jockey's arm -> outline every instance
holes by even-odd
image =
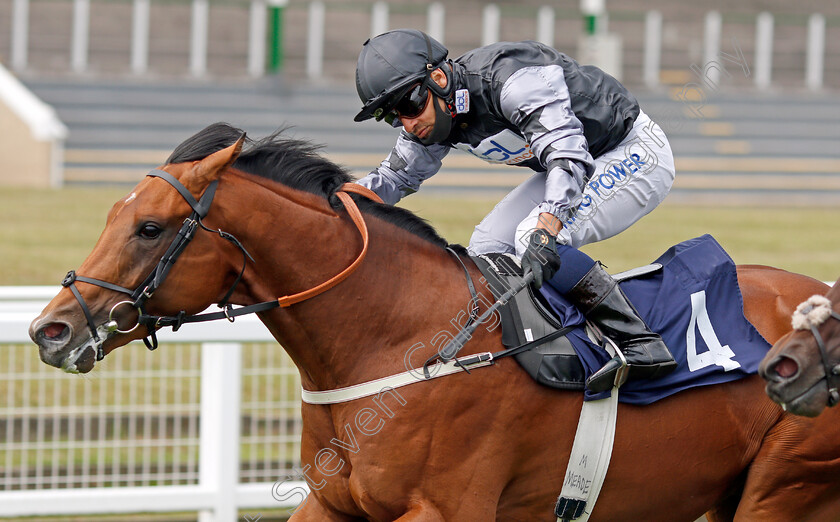
[[[441,166],[442,160],[450,150],[448,146],[440,145],[432,145],[426,146],[410,138],[406,131],[402,130],[393,149],[388,157],[374,170],[356,182],[374,191],[386,204],[396,204],[401,198],[416,192],[424,181],[437,173]]]
[[[594,161],[589,152],[582,124],[573,113],[562,67],[554,65],[523,68],[510,76],[501,90],[499,105],[503,115],[517,127],[530,145],[532,151],[546,169],[547,175],[544,200],[538,205],[541,212],[540,227],[556,233],[562,228],[562,221],[568,217],[568,213],[581,196],[585,181],[594,169]]]

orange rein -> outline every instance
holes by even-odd
[[[368,231],[363,216],[349,193],[356,193],[378,203],[383,203],[380,197],[372,191],[361,185],[354,183],[344,183],[335,194],[344,204],[345,208],[361,234],[363,241],[363,248],[355,261],[341,272],[323,283],[308,290],[294,294],[281,297],[277,299],[280,306],[285,307],[295,304],[320,294],[330,289],[348,277],[352,272],[356,270],[363,260],[367,252],[369,241]]]

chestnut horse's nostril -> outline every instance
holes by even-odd
[[[45,338],[55,340],[63,334],[67,329],[66,325],[59,323],[51,323],[44,326],[41,331]]]
[[[791,358],[782,356],[779,360],[772,368],[773,372],[780,377],[786,379],[790,378],[798,372],[799,368],[798,364]]]
[[[38,328],[33,339],[35,342],[43,347],[49,346],[54,349],[67,343],[72,336],[72,330],[70,326],[62,322],[49,322]]]

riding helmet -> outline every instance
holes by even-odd
[[[418,82],[425,82],[438,96],[447,96],[450,89],[443,90],[430,79],[430,73],[445,61],[449,51],[442,44],[421,31],[412,29],[399,29],[384,33],[366,41],[359,56],[356,71],[356,85],[358,94],[364,105],[362,109],[355,117],[354,121],[362,121],[373,117],[380,120],[387,115],[401,98]],[[448,68],[443,68],[449,77]]]

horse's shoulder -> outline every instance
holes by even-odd
[[[766,340],[773,343],[790,329],[790,317],[797,306],[813,294],[823,294],[830,288],[820,281],[811,277],[770,266],[758,265],[737,265],[738,280],[744,302],[744,312],[747,318],[759,331]]]
[[[766,265],[737,265],[737,275],[742,291],[769,293],[779,297],[809,294],[804,297],[817,293],[824,294],[829,288],[825,283],[809,276]]]

